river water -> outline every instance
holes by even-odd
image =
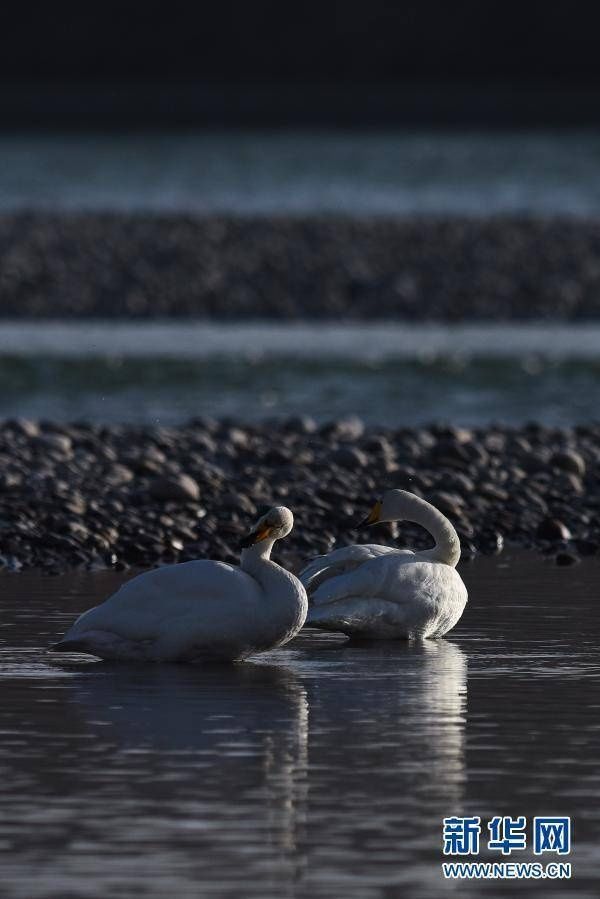
[[[17,899],[119,897],[339,897],[350,899],[434,899],[446,895],[513,895],[517,884],[497,881],[470,885],[441,879],[441,821],[448,815],[572,815],[573,823],[572,880],[519,883],[529,896],[597,897],[600,856],[600,683],[598,587],[600,567],[596,561],[561,570],[536,557],[481,558],[462,569],[471,598],[461,623],[447,639],[415,647],[399,643],[350,645],[342,637],[306,631],[288,646],[235,666],[209,669],[180,666],[117,666],[76,656],[55,658],[45,648],[68,627],[74,616],[112,591],[123,577],[112,573],[79,573],[54,579],[31,573],[0,577],[3,604],[0,631],[1,895]],[[517,854],[517,861],[533,860],[529,849]]]
[[[250,214],[336,212],[356,214],[484,214],[520,212],[547,214],[599,215],[600,211],[600,133],[570,130],[533,132],[421,131],[258,131],[143,134],[8,134],[0,137],[0,212],[26,209],[223,212]]]
[[[535,419],[549,425],[571,425],[597,419],[600,405],[600,327],[593,323],[446,324],[382,323],[287,323],[144,322],[0,321],[0,416],[172,425],[196,416],[232,417],[243,422],[305,414],[320,422],[356,414],[372,425],[413,426],[440,420],[483,426],[493,421],[519,425]]]

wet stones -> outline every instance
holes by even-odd
[[[180,475],[159,477],[151,481],[148,491],[152,499],[167,502],[195,502],[199,500],[200,496],[200,489],[196,481],[185,473]]]
[[[562,567],[567,567],[576,564],[580,561],[579,557],[575,553],[565,550],[556,554],[555,558],[555,562],[557,566]]]
[[[504,545],[504,538],[501,532],[491,529],[484,529],[478,537],[475,545],[486,555],[495,555],[503,551]]]
[[[257,515],[257,507],[247,495],[242,493],[230,492],[225,493],[220,499],[219,504],[219,510],[225,510],[231,513],[240,515],[253,516]]]
[[[133,471],[124,465],[119,464],[115,464],[106,470],[103,476],[104,483],[108,486],[113,487],[118,487],[127,484],[133,480],[134,476]]]
[[[432,544],[424,530],[407,522],[357,534],[355,527],[385,489],[399,487],[429,499],[453,521],[460,536],[465,560],[479,553],[498,553],[506,546],[535,547],[560,566],[600,552],[600,428],[502,428],[466,429],[443,425],[414,428],[369,427],[354,418],[318,425],[304,419],[248,425],[202,418],[175,428],[53,424],[49,422],[0,421],[0,553],[2,570],[38,568],[54,572],[74,568],[149,566],[208,556],[233,561],[238,557],[238,541],[262,507],[286,502],[295,512],[296,526],[289,539],[276,546],[276,559],[294,566],[312,555],[361,539],[425,548]]]
[[[22,483],[22,478],[19,473],[7,471],[0,472],[0,493],[5,493],[13,491],[19,488]]]
[[[72,443],[71,438],[66,435],[57,433],[43,433],[34,438],[33,445],[38,451],[49,451],[62,456],[68,455],[71,451],[72,447]]]
[[[545,517],[539,524],[535,535],[541,540],[554,541],[558,541],[562,540],[567,541],[572,537],[569,528],[561,521],[555,518]]]
[[[358,417],[350,417],[328,423],[321,428],[320,432],[323,437],[338,441],[355,441],[361,438],[365,429],[364,424]]]
[[[436,491],[431,493],[427,497],[428,501],[432,503],[437,508],[451,519],[459,518],[462,512],[463,500],[458,494],[453,494],[443,491]]]
[[[367,467],[369,463],[369,459],[366,453],[356,447],[350,446],[341,446],[340,448],[333,450],[331,456],[332,462],[346,469],[358,469]]]
[[[39,432],[39,427],[37,423],[31,420],[23,418],[19,418],[17,419],[6,421],[6,427],[12,429],[15,433],[20,434],[26,437],[31,438],[38,436]]]
[[[551,465],[564,471],[581,478],[585,475],[586,469],[586,465],[582,456],[578,453],[572,450],[556,451],[550,458]]]
[[[600,309],[596,223],[567,217],[548,219],[518,216],[455,218],[400,218],[332,216],[270,217],[155,215],[150,219],[133,214],[89,212],[65,215],[40,212],[25,215],[5,213],[0,221],[0,272],[4,273],[2,285],[3,313],[10,317],[125,316],[131,318],[220,316],[230,319],[265,317],[330,319],[341,316],[358,319],[455,320],[459,318],[491,320],[522,318],[525,288],[528,316],[581,320],[597,316]]]

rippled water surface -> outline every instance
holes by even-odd
[[[235,666],[209,669],[180,666],[116,666],[75,656],[57,659],[44,651],[77,614],[114,589],[120,580],[115,574],[79,574],[54,579],[28,574],[1,577],[0,646],[1,894],[20,899],[44,897],[347,897],[353,899],[481,895],[483,886],[445,883],[441,878],[441,818],[450,814],[509,815],[572,814],[574,821],[573,881],[519,884],[529,895],[596,896],[600,863],[600,678],[598,589],[600,566],[591,562],[567,570],[524,557],[479,560],[462,570],[472,599],[452,638],[418,647],[400,643],[349,645],[343,638],[307,631],[287,647]],[[513,896],[516,885],[488,882],[485,893]]]
[[[141,210],[258,213],[348,212],[362,214],[460,213],[477,214],[520,211],[597,215],[600,209],[598,167],[600,136],[596,132],[564,131],[557,132],[382,132],[264,131],[99,135],[4,135],[0,140],[0,211],[31,208]]]
[[[548,425],[570,425],[597,419],[600,402],[600,326],[592,323],[447,324],[381,323],[271,323],[147,322],[0,322],[0,416],[172,425],[199,415],[231,416],[242,422],[307,414],[320,421],[356,414],[369,423],[411,427],[437,420],[453,420],[469,425],[488,425],[492,420],[517,425],[536,419]]]

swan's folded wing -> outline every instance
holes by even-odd
[[[352,570],[331,578],[321,584],[312,596],[312,603],[319,605],[359,596],[364,598],[373,597],[388,598],[394,601],[398,600],[415,579],[415,569],[420,566],[413,562],[414,553],[408,552],[396,552],[372,558]],[[417,580],[421,579],[417,574]]]
[[[298,576],[307,590],[314,591],[323,583],[331,578],[354,571],[359,566],[370,560],[395,551],[393,547],[382,546],[374,544],[344,546],[327,554],[318,556],[305,566],[300,572]]]
[[[234,603],[236,613],[242,611],[240,601],[246,598],[251,605],[259,605],[261,594],[260,587],[250,576],[236,567],[207,559],[160,568],[147,572],[127,582],[102,604],[89,610],[78,618],[66,636],[71,639],[91,630],[109,631],[134,640],[152,639],[162,632],[166,623],[192,616],[199,621],[219,621],[226,615],[230,599]]]
[[[467,599],[466,589],[456,569],[446,565],[387,556],[367,562],[355,571],[329,580],[317,590],[309,607],[308,626],[379,638],[441,636],[453,627],[460,618]]]
[[[372,558],[341,574],[333,575],[321,583],[312,595],[312,602],[316,605],[320,605],[354,596],[369,596],[376,595],[381,586],[381,579],[382,573],[379,564],[380,558]]]

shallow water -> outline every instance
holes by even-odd
[[[30,416],[60,420],[176,424],[198,415],[230,416],[245,422],[307,414],[320,421],[356,414],[369,423],[411,427],[435,420],[453,420],[468,425],[488,425],[492,420],[517,425],[536,419],[548,425],[570,425],[597,419],[600,402],[600,327],[591,323],[565,324],[548,323],[468,325],[389,323],[285,323],[223,324],[203,322],[38,322],[0,322],[0,417]]]
[[[20,899],[54,896],[103,897],[344,897],[360,899],[454,895],[513,895],[515,884],[490,881],[485,885],[444,882],[441,877],[441,819],[450,814],[506,815],[571,814],[574,820],[573,880],[519,884],[530,896],[597,896],[600,831],[598,597],[600,566],[593,562],[562,570],[533,557],[480,559],[462,570],[472,596],[465,615],[449,639],[421,646],[398,644],[348,645],[343,638],[307,631],[285,648],[229,668],[115,666],[75,656],[57,659],[44,651],[78,613],[114,589],[121,578],[113,574],[76,574],[56,579],[29,574],[0,577],[3,606],[0,624],[1,894]],[[532,858],[527,850],[517,860]]]
[[[593,131],[562,131],[540,132],[441,132],[405,131],[387,132],[263,131],[90,135],[65,134],[3,135],[0,139],[0,211],[24,209],[80,210],[85,209],[233,212],[241,214],[335,212],[362,214],[461,213],[475,215],[522,211],[549,214],[599,215],[600,185],[598,178],[600,135]]]

